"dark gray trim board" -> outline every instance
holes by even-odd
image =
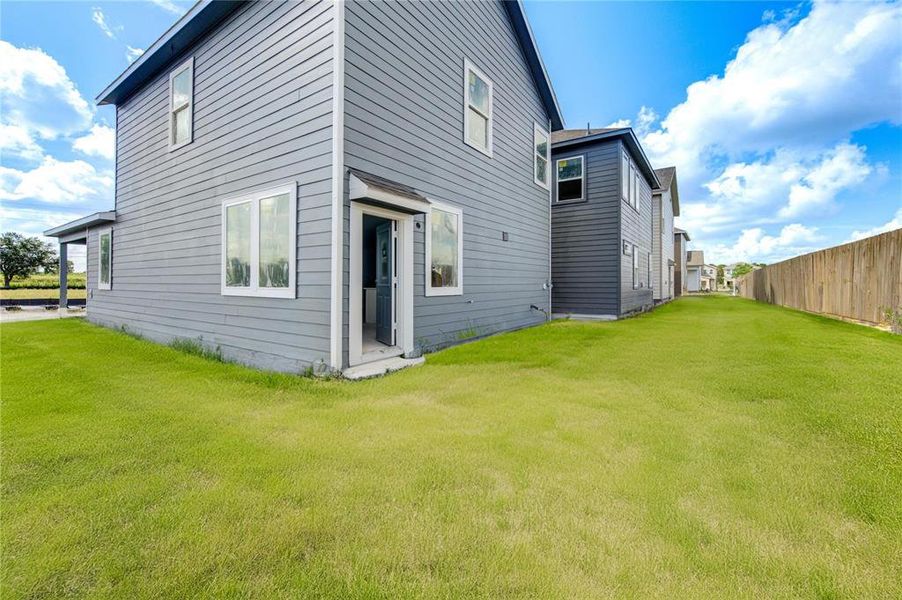
[[[87,230],[93,227],[110,224],[116,221],[116,211],[106,211],[104,212],[99,212],[80,218],[67,223],[44,231],[44,236],[61,238],[65,236]]]
[[[239,0],[200,0],[159,38],[136,60],[98,95],[96,100],[99,105],[118,104],[125,100],[145,83],[156,75],[197,40],[221,22],[244,3]]]
[[[0,306],[4,307],[11,306],[59,306],[59,299],[51,298],[46,299],[0,299]],[[73,306],[77,307],[86,306],[86,299],[82,298],[78,299],[69,299],[66,306]]]

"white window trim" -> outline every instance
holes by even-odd
[[[228,198],[222,202],[221,213],[221,294],[225,296],[245,296],[283,298],[296,298],[297,254],[297,186],[295,182],[281,186],[257,191],[238,197]],[[289,223],[289,284],[287,288],[259,288],[259,204],[260,200],[283,194],[289,194],[289,213],[292,217]],[[251,278],[249,287],[231,287],[226,285],[226,242],[227,228],[226,215],[228,206],[252,202],[251,219]]]
[[[633,192],[631,198],[631,205],[634,209],[638,211],[639,200],[640,184],[640,172],[635,163],[631,161],[633,180]]]
[[[641,288],[641,277],[639,272],[640,268],[639,259],[639,248],[634,244],[632,247],[632,261],[631,265],[632,269],[632,286],[634,290]]]
[[[169,151],[173,151],[185,146],[193,142],[193,100],[194,84],[193,80],[194,60],[193,56],[181,64],[170,73],[169,80],[168,113],[168,143]],[[173,105],[173,79],[187,69],[189,73],[190,90],[188,103],[177,107]],[[185,142],[175,143],[174,138],[175,129],[173,116],[176,110],[186,106],[188,113],[188,138]]]
[[[108,227],[103,229],[98,230],[98,256],[97,289],[104,290],[112,290],[112,271],[113,255],[112,228]],[[102,265],[101,237],[108,234],[110,237],[109,268],[109,281],[105,283],[101,281]]]
[[[550,135],[547,131],[536,122],[534,122],[533,149],[533,168],[534,182],[545,189],[550,190],[551,171],[552,163],[550,159],[551,140]],[[535,145],[535,137],[538,132],[544,135],[546,140],[546,152],[544,158],[546,162],[546,181],[542,182],[536,175],[536,157],[542,157],[536,150]]]
[[[585,155],[575,155],[556,159],[554,162],[554,186],[555,184],[554,194],[555,204],[563,204],[581,202],[586,201],[586,164]],[[581,180],[580,193],[580,197],[571,199],[561,200],[559,196],[559,183],[562,181],[572,181],[577,179]],[[578,177],[572,177],[561,179],[558,176],[559,171],[558,166],[560,162],[572,160],[579,159],[581,163],[581,175]]]
[[[463,217],[462,210],[454,206],[433,202],[432,208],[457,215],[458,219],[458,285],[454,287],[433,287],[431,283],[431,275],[432,253],[431,245],[432,239],[431,212],[426,214],[425,225],[425,258],[424,279],[426,296],[447,296],[462,295],[464,271],[463,266]]]
[[[493,155],[493,83],[484,73],[469,61],[469,59],[464,59],[463,81],[464,89],[464,101],[463,105],[464,113],[464,118],[463,137],[466,144],[491,158]],[[488,115],[486,115],[480,110],[473,105],[473,108],[487,118],[487,146],[484,148],[469,139],[469,120],[470,122],[469,110],[472,105],[470,103],[469,92],[468,75],[471,70],[486,83],[488,87]]]
[[[621,176],[622,196],[622,200],[628,204],[630,203],[631,171],[630,167],[631,163],[629,156],[624,151],[621,160]],[[623,185],[624,179],[626,180],[626,185]],[[626,167],[624,170],[624,162]]]

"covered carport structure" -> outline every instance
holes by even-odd
[[[59,305],[62,310],[68,306],[67,289],[67,274],[68,248],[70,244],[87,246],[87,241],[90,230],[99,226],[108,226],[116,220],[116,211],[106,211],[95,213],[45,231],[44,236],[58,238],[59,245],[60,277],[60,296]]]

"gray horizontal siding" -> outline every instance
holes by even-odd
[[[640,254],[640,275],[641,287],[633,289],[633,257],[621,254],[621,297],[620,314],[627,314],[650,307],[653,303],[653,290],[648,284],[648,256],[652,251],[652,199],[651,186],[643,176],[640,180],[640,189],[638,207],[634,208],[621,200],[621,238],[638,246]],[[631,155],[634,161],[637,160],[624,145],[623,150]]]
[[[620,143],[616,140],[603,142],[582,148],[553,152],[552,161],[578,155],[585,156],[586,188],[586,202],[564,204],[554,203],[552,211],[552,246],[553,310],[557,313],[576,313],[613,315],[618,313],[620,272],[619,267],[620,196],[619,177]]]
[[[546,124],[548,119],[503,6],[498,3],[346,3],[346,70],[345,165],[415,187],[432,199],[463,209],[463,296],[425,297],[424,229],[414,230],[414,321],[416,345],[424,351],[455,341],[465,329],[485,334],[542,322],[543,314],[528,308],[533,304],[548,309],[548,293],[542,288],[549,276],[549,192],[534,183],[532,149],[533,123]],[[463,64],[466,57],[484,72],[494,83],[494,157],[488,158],[463,142]],[[349,243],[349,200],[345,198],[345,352],[347,348]],[[509,242],[502,242],[502,231],[509,232]]]
[[[171,153],[168,149],[168,72],[159,75],[117,109],[117,183],[113,254],[113,290],[96,290],[96,257],[89,264],[89,319],[108,326],[122,327],[161,341],[182,338],[200,339],[209,346],[218,346],[226,357],[262,367],[296,372],[317,361],[328,361],[330,300],[332,15],[331,2],[247,3],[176,61],[194,56],[194,142]],[[293,181],[298,189],[297,299],[221,296],[221,206],[224,199]],[[89,256],[97,252],[89,241]]]
[[[662,203],[662,194],[653,194],[652,201],[652,248],[653,262],[655,270],[653,274],[653,296],[655,300],[660,300],[664,295],[662,286],[664,281],[661,268],[662,260],[662,232],[663,226]]]

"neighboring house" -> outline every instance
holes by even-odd
[[[717,287],[717,266],[712,264],[704,264],[701,270],[701,281],[702,291],[715,291]]]
[[[555,314],[604,318],[612,318],[647,309],[653,305],[652,222],[652,189],[659,187],[659,182],[632,129],[563,130],[553,133],[552,243],[553,309]]]
[[[703,251],[699,250],[687,250],[686,272],[687,281],[686,288],[688,292],[697,292],[704,291],[703,282],[708,281],[703,277],[704,257]]]
[[[655,302],[664,302],[673,298],[675,293],[674,286],[675,273],[674,246],[674,217],[679,215],[679,198],[675,166],[654,170],[660,186],[652,191],[652,219],[653,295]]]
[[[673,244],[674,251],[673,255],[674,259],[674,296],[681,296],[687,292],[688,277],[687,272],[687,245],[690,240],[689,234],[684,230],[674,227]]]
[[[201,0],[100,95],[99,103],[116,105],[116,208],[48,231],[64,243],[88,243],[88,320],[164,342],[187,338],[220,350],[225,358],[277,371],[336,371],[399,355],[409,357],[469,338],[541,323],[550,312],[550,133],[564,124],[520,2],[441,3],[421,2],[216,2]]]
[[[725,265],[723,271],[724,271],[723,278],[723,282],[717,284],[718,289],[725,291],[733,291],[734,287],[734,280],[733,271],[736,265],[732,264],[733,265]]]

